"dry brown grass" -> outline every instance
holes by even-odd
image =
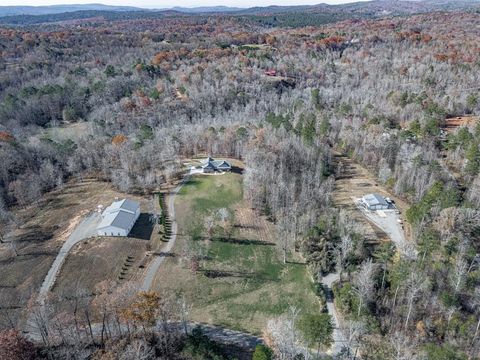
[[[443,129],[448,132],[453,132],[459,127],[463,126],[472,127],[476,125],[478,123],[479,119],[478,117],[469,115],[471,116],[465,116],[450,118],[446,119],[444,123]]]
[[[342,162],[343,174],[335,181],[334,202],[337,207],[347,210],[353,219],[361,225],[367,239],[374,242],[380,240],[389,240],[385,233],[367,220],[356,207],[354,203],[354,198],[361,198],[364,194],[376,193],[390,198],[394,200],[397,207],[401,212],[401,216],[404,221],[405,227],[405,234],[407,239],[411,239],[411,231],[410,226],[406,223],[404,215],[409,206],[406,202],[389,192],[386,188],[382,186],[373,178],[368,170],[345,156],[337,157],[337,161]]]
[[[137,280],[144,271],[139,267],[146,254],[148,241],[139,239],[116,237],[103,237],[101,238],[93,238],[77,244],[69,255],[59,275],[52,291],[58,295],[75,293],[76,289],[84,289],[87,294],[93,295],[98,284],[104,281],[113,281],[119,284]]]
[[[37,203],[14,211],[20,225],[13,235],[17,241],[19,255],[14,257],[7,244],[0,244],[0,271],[2,275],[0,282],[0,326],[5,323],[4,317],[8,311],[8,315],[15,324],[30,297],[37,292],[58,252],[65,240],[81,219],[83,215],[96,209],[99,204],[108,205],[116,197],[126,197],[127,195],[117,191],[108,183],[89,179],[84,181],[68,183],[63,188],[44,195]],[[148,210],[147,199],[137,196],[127,196],[141,202],[143,211]],[[85,268],[89,267],[92,263],[86,259]]]

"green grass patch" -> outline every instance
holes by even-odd
[[[184,234],[178,238],[175,252],[181,252],[186,242],[190,242],[193,246],[200,247],[204,256],[198,274],[192,274],[185,263],[171,263],[171,279],[163,279],[163,283],[169,283],[172,290],[184,294],[193,306],[192,320],[203,321],[260,334],[269,319],[286,312],[291,304],[301,308],[303,312],[315,312],[321,309],[305,264],[298,263],[283,264],[281,248],[278,244],[265,242],[253,233],[235,229],[230,238],[217,237],[210,240],[199,240],[193,241],[188,231],[194,224],[203,224],[206,214],[214,213],[220,208],[228,208],[233,215],[235,209],[243,206],[242,181],[241,175],[232,173],[219,176],[203,176],[193,177],[180,191],[175,204],[179,233]]]
[[[183,186],[178,195],[183,197],[182,201],[193,201],[192,211],[197,212],[206,212],[210,210],[216,210],[220,208],[229,208],[233,205],[241,200],[243,195],[242,190],[241,176],[234,174],[225,174],[218,176],[213,176],[193,177]]]

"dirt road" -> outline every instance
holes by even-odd
[[[69,236],[58,253],[43,282],[38,294],[37,299],[40,308],[39,312],[45,313],[45,302],[49,292],[53,286],[64,262],[72,248],[81,241],[95,235],[96,228],[101,219],[101,215],[97,213],[92,213],[80,222]],[[30,312],[27,318],[23,329],[30,334],[37,334],[40,336],[41,331],[38,327],[35,318],[36,315]]]
[[[385,232],[389,239],[393,242],[400,254],[411,259],[416,259],[417,253],[414,244],[406,239],[403,227],[403,223],[396,212],[393,210],[386,210],[381,212],[371,211],[362,208],[360,210],[364,216]]]

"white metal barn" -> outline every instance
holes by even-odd
[[[97,228],[97,235],[104,236],[123,236],[125,237],[129,234],[140,214],[140,204],[135,201],[127,199],[115,201],[103,211],[101,221]]]
[[[385,210],[393,208],[392,204],[390,200],[391,199],[385,198],[381,195],[377,194],[369,194],[362,197],[361,202],[364,208],[365,208],[371,211],[381,210]]]

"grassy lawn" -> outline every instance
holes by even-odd
[[[178,194],[177,202],[192,202],[192,213],[205,213],[210,210],[215,210],[221,208],[230,208],[242,199],[242,189],[241,176],[236,174],[226,174],[221,176],[197,176],[193,178],[184,185]],[[178,221],[181,220],[179,215]]]
[[[319,305],[305,265],[298,263],[283,264],[278,238],[273,225],[264,218],[254,213],[243,200],[241,175],[232,173],[219,176],[195,176],[182,188],[177,197],[175,203],[179,234],[174,249],[174,257],[168,258],[155,280],[154,288],[163,294],[173,293],[185,295],[189,303],[193,306],[191,314],[192,320],[226,326],[230,328],[260,333],[269,319],[285,312],[290,305],[301,307],[303,312],[318,311]],[[234,231],[230,238],[216,237],[207,241],[205,230],[203,234],[204,240],[193,241],[188,234],[190,229],[197,224],[202,224],[204,218],[220,208],[227,208],[233,215]],[[189,261],[182,255],[187,244],[201,249],[202,257],[199,270],[194,274],[190,268]]]

